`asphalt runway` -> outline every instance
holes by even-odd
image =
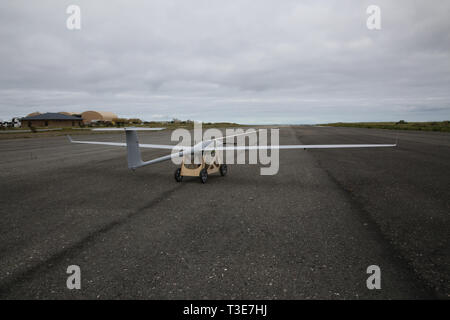
[[[383,299],[450,298],[450,135],[446,133],[400,131],[398,148],[327,150],[280,150],[280,170],[276,176],[260,176],[259,165],[230,165],[227,177],[211,176],[204,186],[195,178],[186,178],[177,184],[172,176],[176,166],[170,162],[160,163],[131,172],[127,169],[125,148],[71,144],[63,137],[0,140],[0,298],[79,299],[338,299]],[[281,127],[280,144],[393,143],[397,132],[386,130],[312,127]],[[69,265],[80,265],[82,284],[80,291],[66,289],[66,270]],[[366,285],[368,265],[378,265],[381,270],[381,290],[368,290]],[[169,144],[170,131],[141,133],[140,142]],[[121,134],[104,134],[79,138],[109,141],[124,141]],[[165,150],[146,150],[142,153],[145,159],[165,155]]]

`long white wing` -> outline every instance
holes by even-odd
[[[90,130],[95,131],[125,131],[123,132],[132,131],[158,131],[166,128],[156,128],[134,127],[126,127],[124,128],[94,128]],[[192,148],[189,146],[172,145],[150,144],[139,144],[139,147],[142,148],[165,149],[177,151],[180,150],[189,150]],[[114,142],[89,141],[84,141],[74,140],[69,136],[68,137],[71,143],[87,144],[100,145],[113,146],[117,146],[126,147],[127,145],[126,143]],[[212,140],[220,140],[232,137],[243,135],[247,135],[257,133],[259,130],[256,131],[246,132],[214,139]]]
[[[238,151],[243,150],[254,150],[285,149],[321,149],[344,148],[361,148],[384,147],[395,147],[397,144],[343,144],[321,145],[277,145],[255,146],[219,146],[213,147],[213,144],[210,144],[203,149],[205,150],[211,150],[230,151],[234,150]],[[214,139],[212,140],[220,140],[228,138],[242,135],[246,135],[254,133],[258,133],[261,129],[253,131],[246,132]]]
[[[211,150],[223,150],[221,151],[234,150],[285,149],[320,149],[343,148],[360,148],[383,147],[395,147],[397,144],[344,144],[322,145],[276,145],[254,146],[227,146],[219,145],[214,147],[213,140],[203,142],[199,144],[200,148],[184,146],[180,146],[153,144],[139,144],[136,131],[141,130],[151,130],[156,128],[110,128],[110,131],[123,130],[126,134],[126,143],[112,142],[88,141],[84,141],[72,140],[70,136],[68,136],[69,140],[73,143],[115,146],[127,147],[128,168],[135,169],[143,166],[168,160],[188,154]],[[167,149],[173,150],[171,154],[148,161],[143,161],[140,152],[140,148]],[[234,135],[257,133],[255,132],[242,133]],[[213,139],[218,140],[223,138]],[[105,128],[100,129],[104,130]]]
[[[206,149],[211,149],[225,151],[230,150],[256,150],[263,149],[261,150],[276,149],[320,149],[343,148],[360,148],[383,147],[395,147],[397,144],[334,144],[330,145],[275,145],[253,146],[230,146],[232,147],[224,146],[226,147],[220,146],[215,148],[209,147]]]
[[[128,167],[131,169],[135,169],[147,165],[169,160],[174,158],[181,157],[185,154],[193,152],[193,148],[184,146],[161,145],[157,144],[139,144],[136,132],[138,130],[129,129],[125,130],[126,136],[126,143],[111,142],[89,141],[82,141],[74,140],[69,136],[67,136],[71,143],[90,144],[96,145],[115,146],[127,147],[127,155]],[[140,152],[140,148],[171,149],[172,153],[168,155],[147,161],[143,161]]]

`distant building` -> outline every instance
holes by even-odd
[[[84,123],[86,124],[98,122],[112,122],[112,120],[117,118],[119,117],[115,114],[111,112],[101,111],[86,111],[81,114]]]
[[[57,112],[64,115],[72,116],[73,115],[77,115],[77,113],[75,112],[70,112],[60,111],[62,112]]]
[[[37,112],[33,112],[27,115],[26,117],[29,117],[38,115],[42,114],[40,112],[36,111]]]
[[[57,113],[41,113],[37,111],[29,114],[24,118],[21,119],[25,121],[22,127],[36,126],[37,127],[49,126],[56,127],[67,127],[72,126],[69,121],[75,121],[74,126],[78,126],[82,124],[107,123],[113,122],[113,119],[117,119],[119,117],[117,115],[111,112],[103,111],[95,111],[91,110],[80,113],[61,111]],[[61,117],[57,116],[59,115],[66,116],[70,118]],[[77,123],[80,119],[83,123]],[[58,124],[54,122],[58,120]]]
[[[21,121],[22,127],[74,127],[82,125],[82,118],[76,116],[72,116],[59,113],[43,113],[45,114],[40,114],[26,117],[22,118]]]

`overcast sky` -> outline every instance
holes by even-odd
[[[0,7],[0,119],[22,116],[34,111],[47,112],[97,110],[112,111],[123,117],[139,117],[145,120],[189,119],[205,121],[231,121],[243,123],[318,123],[340,121],[384,121],[404,119],[409,121],[450,120],[450,0],[425,1],[399,0],[345,1],[234,0],[132,1],[93,0],[85,1],[33,1],[1,0]],[[71,3],[81,7],[81,30],[68,30],[66,26],[66,9]],[[381,7],[381,30],[368,30],[366,9],[371,3]]]

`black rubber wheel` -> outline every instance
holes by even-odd
[[[227,173],[227,165],[225,164],[220,165],[220,168],[219,168],[221,176],[225,176]]]
[[[183,176],[181,176],[181,168],[180,168],[176,169],[176,170],[174,174],[175,179],[177,182],[181,182],[183,180]]]
[[[200,179],[203,184],[206,183],[208,176],[207,170],[205,168],[201,170],[199,175]]]

